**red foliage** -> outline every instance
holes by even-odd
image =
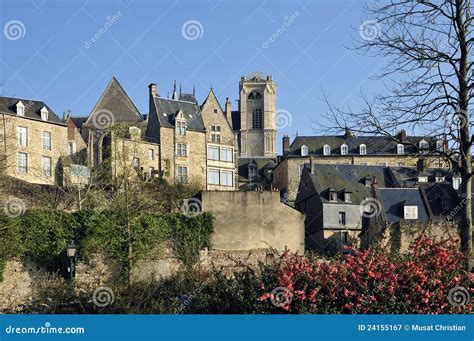
[[[408,253],[401,255],[384,254],[373,250],[359,251],[353,248],[343,261],[334,260],[325,262],[321,261],[313,261],[303,256],[286,252],[282,256],[278,276],[278,285],[287,288],[289,297],[279,307],[284,310],[299,313],[417,313],[429,314],[452,313],[471,313],[473,304],[468,300],[461,305],[451,304],[448,298],[449,290],[456,287],[464,287],[474,294],[473,286],[474,276],[463,269],[464,256],[457,248],[455,241],[451,238],[437,244],[425,236],[421,236],[415,242]],[[267,292],[260,297],[261,301],[273,300],[273,293]]]

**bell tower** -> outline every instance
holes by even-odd
[[[239,98],[241,127],[240,130],[240,151],[241,157],[247,158],[260,157],[276,157],[276,144],[277,132],[275,119],[276,113],[276,85],[270,75],[266,76],[259,72],[255,72],[241,78],[239,85],[240,94]]]

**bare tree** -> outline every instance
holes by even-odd
[[[356,40],[355,47],[370,55],[383,58],[388,61],[377,75],[378,79],[384,82],[384,91],[370,100],[364,99],[364,109],[356,113],[332,106],[326,98],[329,105],[328,116],[330,127],[340,129],[348,127],[362,134],[374,134],[388,136],[399,143],[404,143],[397,137],[396,132],[402,129],[416,131],[424,135],[448,140],[445,145],[449,148],[433,148],[428,152],[443,158],[459,171],[462,179],[461,192],[465,197],[460,227],[461,249],[468,258],[467,268],[471,269],[472,239],[472,205],[471,188],[472,178],[471,149],[473,141],[469,105],[473,97],[473,69],[472,46],[474,42],[472,31],[472,16],[470,0],[394,0],[366,7],[367,20],[363,22],[359,29],[361,38]],[[424,155],[428,151],[421,151]]]

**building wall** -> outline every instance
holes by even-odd
[[[75,143],[75,154],[69,155],[69,147],[67,147],[68,154],[71,158],[73,162],[78,164],[85,165],[87,162],[87,145],[84,140],[80,132],[74,123],[74,122],[70,117],[66,120],[67,130],[67,135],[68,143]]]
[[[209,152],[206,146],[207,164],[207,168],[206,175],[212,169],[223,171],[232,171],[233,177],[233,186],[228,186],[211,184],[207,180],[207,190],[236,190],[238,187],[237,174],[237,143],[235,135],[220,106],[213,92],[211,91],[202,109],[201,113],[206,129],[206,140],[207,146],[215,146],[219,148],[224,147],[233,149],[233,157],[232,162],[212,160],[209,157]],[[211,135],[216,133],[212,131],[212,126],[219,126],[221,131],[220,130],[221,141],[220,143],[212,142]]]
[[[211,212],[214,216],[214,232],[212,238],[212,248],[223,250],[245,250],[267,248],[274,248],[282,251],[286,247],[292,251],[304,252],[304,215],[292,208],[280,202],[279,192],[240,192],[218,191],[207,191],[202,193],[202,207],[204,212]]]
[[[57,124],[4,114],[0,114],[0,152],[2,155],[5,174],[31,183],[48,184],[52,185],[57,183],[60,169],[58,162],[61,156],[67,155],[67,127],[61,124]],[[27,173],[20,173],[17,169],[17,152],[27,153],[28,165]],[[27,146],[23,147],[18,146],[17,139],[17,126],[27,127]],[[50,157],[52,173],[50,177],[43,174],[42,157]],[[51,132],[51,150],[43,150],[43,131]]]

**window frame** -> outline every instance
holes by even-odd
[[[43,156],[42,157],[42,170],[43,176],[47,177],[51,177],[52,175],[52,161],[51,157]],[[46,168],[45,165],[45,161],[47,161],[49,165],[49,168]]]
[[[360,144],[359,147],[359,155],[367,155],[367,146],[364,144]]]
[[[22,147],[28,147],[28,127],[18,126],[17,127],[17,146]],[[24,136],[24,139],[21,137]],[[24,143],[21,142],[24,141]],[[24,131],[24,135],[23,133]]]
[[[234,161],[233,152],[233,148],[229,147],[220,147],[219,157],[220,161],[227,162],[232,162]],[[230,160],[222,156],[226,154],[229,154],[230,156]],[[223,153],[223,151],[226,151],[226,153]]]
[[[338,213],[338,217],[339,225],[347,226],[345,225],[347,225],[347,221],[346,212],[344,211],[339,211]]]
[[[42,134],[42,138],[43,150],[51,151],[52,149],[52,136],[51,132],[47,131],[43,131]],[[49,138],[45,139],[46,135]]]
[[[301,156],[308,156],[309,152],[308,146],[305,144],[304,143],[301,147]]]
[[[176,156],[181,157],[187,157],[189,156],[188,151],[187,144],[185,143],[176,143]]]
[[[232,171],[226,170],[221,170],[220,173],[220,182],[222,186],[231,187],[233,187],[234,186],[233,173]],[[229,175],[230,183],[231,184],[224,183],[223,179],[225,178],[223,176],[224,174]]]
[[[346,144],[342,144],[341,147],[341,155],[347,155],[348,153],[348,145]]]
[[[414,205],[408,205],[404,206],[404,219],[409,220],[417,220],[418,218],[418,206]]]
[[[24,152],[17,152],[17,172],[27,174],[28,172],[28,154]],[[22,164],[20,164],[20,156],[24,157],[24,165]],[[22,161],[21,163],[23,163]],[[24,167],[24,171],[23,169]]]
[[[208,184],[211,185],[220,185],[220,173],[219,169],[216,169],[210,168],[209,167],[207,176]],[[213,177],[211,177],[211,174],[213,174]],[[217,182],[216,182],[213,180],[217,180]]]
[[[178,182],[181,183],[187,183],[188,181],[188,170],[187,166],[183,166],[179,165],[176,168],[176,177]],[[183,171],[184,169],[184,173]]]
[[[326,143],[323,147],[323,154],[324,156],[328,156],[331,155],[331,147],[327,144]]]
[[[403,155],[405,154],[404,145],[402,144],[397,144],[397,155]]]

